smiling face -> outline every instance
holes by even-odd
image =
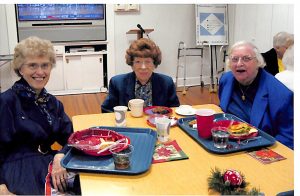
[[[153,59],[151,58],[147,58],[135,57],[133,62],[132,69],[135,73],[137,78],[143,85],[147,83],[151,76],[155,68],[155,66],[153,63]]]
[[[23,64],[19,70],[19,72],[21,75],[34,90],[38,95],[45,86],[49,80],[52,65],[50,62],[49,58],[45,57],[33,57],[31,58],[27,57],[24,64]]]
[[[230,67],[234,76],[238,82],[242,84],[243,85],[248,85],[252,83],[252,82],[255,78],[258,72],[258,62],[252,47],[249,45],[242,45],[235,47],[232,51],[230,57]]]

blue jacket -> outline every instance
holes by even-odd
[[[117,75],[111,78],[109,86],[109,93],[105,100],[101,106],[102,112],[109,112],[113,111],[113,107],[119,105],[127,106],[130,99],[135,99],[135,85],[136,79],[134,71],[126,74]],[[171,77],[161,74],[157,73],[153,73],[151,78],[152,86],[152,96],[153,106],[157,106],[176,107],[180,105],[176,92],[176,89],[173,81]]]
[[[294,133],[294,126],[293,122],[294,118],[293,99],[293,92],[287,88],[274,77],[270,74],[263,70],[262,71],[258,88],[253,104],[249,123],[264,131],[273,136],[280,142],[292,149],[294,148]],[[219,92],[220,106],[224,112],[228,112],[228,105],[230,101],[234,85],[234,77],[231,71],[222,75],[220,81]]]
[[[48,172],[48,166],[57,152],[51,150],[51,145],[56,141],[63,146],[64,146],[60,153],[66,153],[70,147],[66,145],[69,137],[73,132],[73,127],[71,121],[64,111],[63,104],[52,95],[47,103],[47,109],[52,118],[52,125],[49,124],[46,117],[41,112],[36,105],[34,101],[29,101],[21,98],[11,89],[10,89],[0,94],[0,184],[5,184],[12,193],[30,195],[36,194],[40,195],[44,194],[45,182],[45,178]],[[49,152],[46,154],[40,153],[37,146],[40,146],[43,152]]]

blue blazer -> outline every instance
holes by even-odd
[[[273,136],[280,142],[292,149],[294,148],[294,133],[294,126],[293,122],[294,118],[293,101],[293,92],[287,88],[273,76],[262,69],[259,85],[253,104],[249,123],[264,131]],[[231,71],[222,75],[220,81],[219,92],[220,106],[224,112],[227,112],[228,105],[229,105],[234,85],[234,77]]]
[[[109,93],[105,100],[101,106],[102,112],[112,112],[114,106],[120,105],[127,106],[130,99],[135,99],[135,87],[136,77],[134,71],[126,74],[117,75],[111,78],[109,85]],[[173,81],[171,77],[161,74],[157,73],[153,73],[151,78],[152,86],[152,96],[153,106],[157,106],[176,107],[180,105],[179,100],[176,93],[176,89]]]

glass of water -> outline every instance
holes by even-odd
[[[211,129],[212,135],[214,146],[215,147],[220,149],[224,149],[226,148],[228,144],[229,136],[230,135],[228,131],[228,129],[227,127],[223,127],[217,126],[219,127],[214,127]]]

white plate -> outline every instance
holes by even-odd
[[[188,109],[184,108],[182,108],[179,107],[175,109],[175,112],[180,115],[185,116],[195,115],[195,113],[196,109],[192,108]]]

